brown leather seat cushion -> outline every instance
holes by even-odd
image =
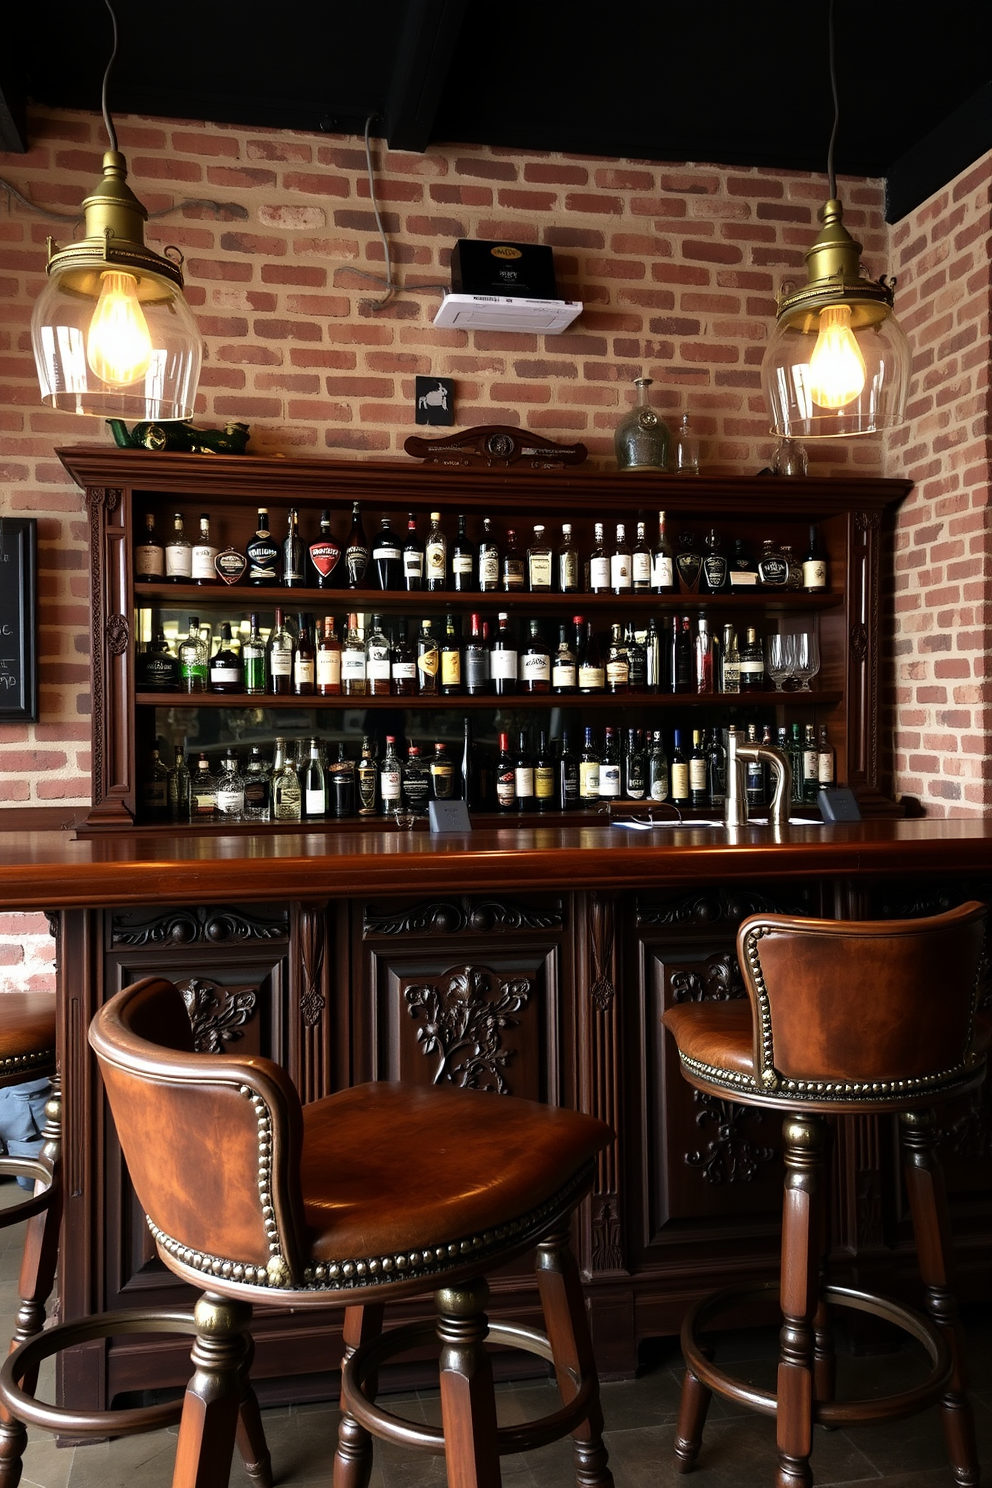
[[[8,1085],[20,1072],[16,1066],[25,1061],[21,1078],[28,1079],[36,1072],[42,1074],[55,1066],[56,1016],[54,995],[43,993],[0,993],[0,1083]]]
[[[735,999],[728,1001],[679,1004],[666,1010],[662,1020],[674,1037],[681,1056],[721,1069],[744,1075],[754,1081],[753,1028],[750,1002],[746,999]]]
[[[570,1110],[552,1108],[516,1098],[450,1087],[422,1088],[400,1083],[378,1082],[343,1091],[305,1107],[301,1182],[315,1261],[390,1254],[479,1234],[537,1209],[614,1138],[610,1129],[598,1120]]]

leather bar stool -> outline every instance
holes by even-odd
[[[991,1025],[977,1012],[986,909],[974,901],[940,916],[909,921],[842,922],[757,914],[741,923],[736,944],[748,1000],[680,1005],[666,1010],[663,1021],[677,1043],[683,1077],[706,1094],[783,1112],[785,1179],[781,1273],[778,1287],[783,1318],[775,1394],[738,1382],[715,1365],[698,1339],[704,1323],[769,1287],[730,1287],[694,1306],[683,1323],[682,1344],[686,1368],[676,1439],[676,1466],[687,1472],[698,1452],[712,1391],[777,1419],[778,1488],[806,1488],[810,1483],[811,1426],[900,1418],[939,1400],[948,1454],[959,1485],[979,1483],[972,1411],[967,1399],[964,1347],[952,1287],[952,1253],[942,1172],[937,1158],[935,1104],[977,1088],[985,1072]],[[824,1162],[828,1136],[827,1115],[874,1113],[898,1114],[906,1180],[928,1315],[865,1292],[818,1284],[826,1231]],[[832,1350],[829,1341],[829,1304],[843,1305],[880,1316],[915,1335],[930,1355],[929,1377],[911,1391],[871,1401],[839,1402],[833,1398]]]
[[[347,1089],[304,1107],[284,1070],[263,1058],[195,1053],[183,998],[171,982],[151,977],[117,994],[95,1015],[90,1033],[131,1177],[164,1264],[203,1292],[195,1309],[194,1374],[185,1394],[173,1488],[202,1488],[227,1481],[250,1346],[249,1327],[253,1304],[315,1310],[339,1301],[346,1309],[342,1420],[334,1471],[337,1488],[357,1488],[371,1473],[373,1434],[444,1455],[451,1488],[497,1488],[500,1456],[572,1434],[577,1479],[584,1488],[611,1488],[597,1380],[578,1275],[567,1241],[572,1211],[590,1187],[596,1155],[613,1139],[608,1126],[586,1115],[490,1093],[383,1082]],[[380,1330],[384,1303],[426,1292],[436,1294],[443,1430],[431,1430],[392,1416],[374,1403],[374,1376],[382,1361],[434,1329]],[[486,1335],[537,1353],[555,1365],[561,1408],[529,1425],[498,1428]],[[485,1274],[534,1248],[548,1335],[521,1326],[487,1326]],[[33,1361],[32,1344],[6,1362],[2,1394],[23,1410],[13,1383],[24,1359]]]

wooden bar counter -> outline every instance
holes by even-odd
[[[763,1113],[691,1092],[661,1034],[660,1013],[672,1002],[743,996],[733,943],[739,920],[758,909],[851,918],[921,916],[971,897],[992,898],[992,823],[890,819],[832,826],[624,829],[606,824],[481,826],[470,834],[433,837],[425,831],[223,833],[117,832],[78,840],[69,832],[0,833],[0,881],[5,908],[47,910],[58,938],[60,1028],[67,1132],[65,1249],[61,1275],[63,1317],[73,1318],[106,1308],[183,1300],[183,1289],[161,1266],[128,1182],[85,1035],[94,1009],[120,987],[144,975],[166,974],[183,987],[200,1047],[261,1053],[286,1066],[306,1101],[365,1079],[388,1078],[472,1086],[502,1092],[588,1109],[613,1124],[619,1141],[603,1158],[577,1236],[601,1369],[607,1375],[633,1372],[643,1341],[677,1331],[687,1303],[715,1285],[774,1273],[782,1186],[777,1122]],[[913,1259],[892,1131],[884,1117],[838,1122],[833,1232],[835,1265],[847,1283],[912,1295]],[[989,1106],[987,1094],[944,1114],[944,1153],[963,1297],[987,1295],[990,1275]],[[340,1350],[340,1310],[301,1321],[275,1308],[256,1316],[259,1391],[271,1401],[326,1397]],[[78,1406],[101,1406],[123,1392],[180,1383],[189,1369],[186,1345],[96,1342],[66,1357],[58,1384],[62,1399]],[[531,1279],[515,1269],[496,1288],[495,1310],[534,1311]]]

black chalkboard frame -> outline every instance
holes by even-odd
[[[0,724],[25,721],[36,722],[38,718],[38,686],[36,644],[37,606],[37,520],[32,518],[12,518],[4,516],[0,518]]]

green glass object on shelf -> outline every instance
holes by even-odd
[[[661,416],[651,408],[648,399],[648,391],[653,379],[643,377],[635,379],[634,385],[637,391],[635,405],[618,423],[615,433],[615,450],[618,468],[622,470],[653,470],[662,472],[670,470],[671,432]]]

